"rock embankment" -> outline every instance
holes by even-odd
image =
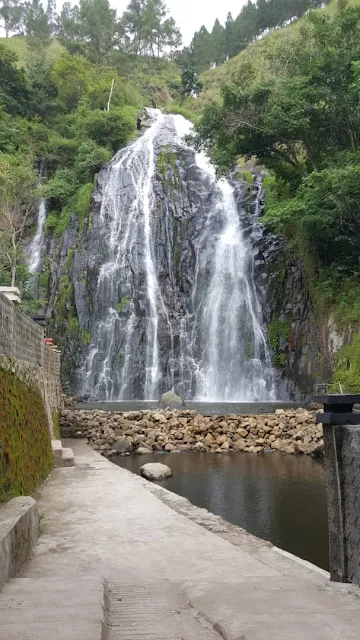
[[[190,410],[136,411],[121,413],[114,413],[97,410],[77,410],[67,409],[62,412],[60,423],[62,436],[87,437],[91,446],[105,456],[126,455],[133,453],[143,454],[159,451],[171,452],[192,451],[200,451],[214,453],[223,453],[231,451],[240,451],[259,453],[267,449],[289,454],[321,455],[323,451],[323,433],[322,426],[316,424],[315,412],[303,409],[293,410],[277,409],[274,414],[241,416],[235,414],[207,417]]]

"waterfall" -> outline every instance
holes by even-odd
[[[29,250],[29,260],[28,264],[30,273],[35,274],[38,272],[41,263],[44,235],[45,224],[46,218],[46,203],[44,199],[41,199],[38,206],[37,225],[36,233],[30,245]]]
[[[216,180],[214,169],[203,154],[195,154],[183,138],[193,126],[181,116],[167,116],[154,109],[148,109],[150,123],[144,134],[118,153],[100,176],[97,197],[102,200],[98,215],[93,217],[93,238],[100,261],[93,303],[93,313],[89,323],[91,338],[80,377],[82,392],[103,400],[156,399],[160,393],[174,387],[186,397],[214,401],[274,400],[274,378],[253,275],[252,248],[244,233],[232,186],[226,179]],[[161,167],[162,153],[168,160],[168,165]]]

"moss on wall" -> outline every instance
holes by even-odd
[[[273,352],[273,366],[278,369],[282,369],[286,367],[286,356],[280,345],[284,340],[287,344],[289,340],[290,328],[291,323],[287,321],[283,321],[275,318],[268,324],[268,339],[269,345]]]
[[[358,333],[353,336],[352,344],[343,346],[339,351],[337,355],[337,364],[335,372],[332,379],[332,383],[333,387],[332,391],[339,392],[339,382],[344,393],[348,392],[359,393],[360,391],[360,333]]]
[[[35,389],[30,388],[22,382],[12,373],[8,371],[0,371],[0,395],[1,399],[0,414],[0,502],[4,502],[11,497],[19,495],[26,495],[32,493],[49,473],[53,465],[53,457],[50,436],[47,425],[47,421],[42,399]]]

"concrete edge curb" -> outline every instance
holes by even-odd
[[[15,577],[22,565],[29,557],[34,546],[37,542],[39,534],[39,521],[37,505],[35,500],[27,496],[14,498],[4,505],[0,505],[0,591],[9,579]]]

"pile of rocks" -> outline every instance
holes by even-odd
[[[241,416],[235,414],[207,417],[190,410],[136,411],[121,413],[114,413],[97,410],[81,410],[65,409],[62,413],[60,423],[62,436],[86,437],[93,448],[108,457],[120,454],[162,452],[200,451],[214,453],[223,453],[231,451],[243,451],[253,453],[259,453],[267,449],[289,454],[301,453],[311,455],[321,455],[323,451],[323,433],[322,426],[316,424],[315,412],[303,409],[293,410],[277,409],[274,414]]]

